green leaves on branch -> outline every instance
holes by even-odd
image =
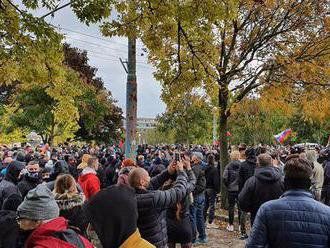
[[[114,137],[115,130],[121,127],[121,110],[113,105],[114,101],[111,97],[111,93],[106,91],[101,80],[95,78],[96,69],[88,66],[86,53],[85,56],[84,67],[93,72],[86,75],[80,69],[79,65],[70,67],[68,60],[64,55],[62,40],[63,36],[41,19],[35,17],[25,12],[20,12],[10,5],[6,3],[4,10],[0,12],[0,34],[2,38],[0,42],[0,88],[5,93],[1,103],[6,104],[2,109],[2,120],[10,120],[10,122],[0,122],[1,142],[5,142],[14,138],[18,139],[17,130],[21,130],[22,135],[27,131],[35,131],[42,136],[44,142],[55,143],[62,142],[69,138],[73,138],[81,127],[82,119],[89,113],[93,113],[94,123],[86,128],[90,130],[101,124],[111,128],[108,132],[108,136],[96,139],[106,138],[105,142]],[[92,17],[91,10],[95,5],[101,8],[102,1],[87,1],[79,10],[86,22],[96,20],[106,13],[99,13]],[[43,6],[50,9],[56,7],[57,1],[27,1],[23,2],[30,8],[36,8]],[[89,110],[83,108],[90,99],[85,97],[91,92],[91,96],[94,100]],[[96,112],[94,107],[100,105],[104,106]],[[90,81],[86,80],[89,76]]]

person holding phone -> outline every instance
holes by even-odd
[[[192,232],[190,219],[189,214],[189,208],[192,203],[190,196],[195,187],[196,183],[196,178],[194,173],[192,170],[190,162],[189,157],[185,159],[182,154],[176,153],[176,160],[180,160],[176,163],[183,163],[186,172],[188,176],[188,183],[187,192],[183,200],[178,203],[172,205],[167,211],[167,221],[168,243],[168,248],[175,248],[176,244],[180,244],[182,248],[190,248],[192,245]],[[175,182],[175,177],[170,180],[167,189],[174,187]]]
[[[173,160],[172,162],[165,171],[155,177],[151,178],[146,170],[142,168],[133,169],[129,174],[128,180],[131,187],[135,189],[136,196],[137,198],[139,218],[137,223],[142,237],[154,245],[158,248],[163,248],[167,247],[167,237],[166,209],[182,201],[186,195],[188,186],[187,177],[182,162],[176,163]],[[177,175],[175,183],[173,187],[167,190],[159,190],[163,185],[176,172]]]

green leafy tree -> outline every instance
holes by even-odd
[[[166,95],[169,92],[175,95],[202,89],[210,96],[218,100],[221,158],[221,162],[224,167],[228,163],[228,157],[227,148],[228,144],[226,134],[233,106],[258,89],[285,74],[290,75],[287,82],[295,82],[299,77],[293,73],[297,68],[307,73],[302,74],[299,80],[305,83],[322,82],[326,82],[326,63],[317,63],[313,66],[314,62],[322,60],[330,53],[329,22],[328,12],[329,0],[318,1],[314,0],[300,1],[289,0],[241,1],[219,1],[208,0],[204,1],[116,1],[115,6],[117,18],[104,22],[101,29],[105,35],[133,36],[141,39],[148,50],[149,61],[156,67],[155,77],[160,80]],[[309,77],[308,68],[313,70],[313,77]]]
[[[2,102],[7,105],[2,105],[2,118],[11,120],[12,126],[8,129],[3,123],[0,128],[7,131],[3,134],[9,136],[11,131],[17,128],[25,128],[36,131],[42,136],[45,142],[59,142],[73,137],[78,130],[81,121],[78,103],[79,97],[83,98],[87,96],[89,91],[94,98],[93,104],[102,103],[102,112],[108,111],[104,119],[99,119],[98,123],[102,123],[105,128],[117,126],[120,118],[117,114],[118,110],[112,104],[111,94],[102,89],[95,90],[84,86],[79,74],[69,67],[63,64],[64,56],[62,41],[62,35],[58,34],[52,26],[48,24],[41,18],[35,17],[27,11],[20,9],[10,1],[2,1],[0,13],[0,85],[3,93]],[[85,2],[72,2],[70,6],[79,19],[87,24],[98,21],[110,15],[110,1],[91,1]],[[21,2],[29,9],[44,7],[54,14],[59,8],[60,1],[46,0],[39,1],[35,0],[25,0]],[[105,139],[114,134],[110,128],[107,136],[101,138]],[[98,79],[94,79],[92,83],[98,83]],[[7,111],[13,107],[15,111]],[[11,90],[14,94],[7,94]],[[89,129],[94,127],[86,125]]]
[[[173,103],[167,105],[167,109],[165,113],[158,118],[159,127],[161,131],[166,132],[174,132],[175,142],[188,144],[195,143],[210,143],[212,139],[211,135],[212,133],[212,112],[210,104],[207,103],[204,98],[196,94],[185,94],[183,95],[177,95],[176,97],[172,97]]]
[[[88,141],[95,141],[104,143],[108,143],[111,141],[119,141],[119,130],[122,130],[122,111],[119,107],[115,105],[116,101],[112,97],[111,92],[106,89],[101,78],[96,77],[97,69],[89,65],[88,62],[87,52],[71,47],[67,44],[64,43],[65,65],[78,72],[82,83],[82,95],[77,98],[77,105],[79,112],[79,125],[80,127],[76,134],[78,138]]]

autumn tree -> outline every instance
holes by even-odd
[[[210,1],[121,1],[115,5],[117,17],[112,21],[108,21],[103,24],[102,30],[105,35],[127,35],[131,32],[143,41],[149,53],[149,60],[156,68],[155,77],[171,92],[180,92],[191,91],[196,88],[205,90],[210,97],[218,98],[221,153],[221,160],[223,167],[228,161],[226,133],[228,129],[228,120],[231,115],[232,107],[254,91],[262,87],[273,79],[277,73],[283,73],[294,68],[312,66],[313,62],[329,54],[329,0],[315,0],[297,1],[293,0],[237,1]],[[313,67],[319,79],[325,65],[317,67]],[[308,81],[312,78],[304,78]]]
[[[21,9],[8,0],[1,1],[0,16],[0,85],[5,93],[3,98],[7,105],[2,105],[2,120],[8,120],[15,124],[8,128],[6,123],[0,124],[1,134],[7,136],[26,126],[42,135],[45,142],[50,142],[59,137],[63,139],[73,137],[75,132],[79,129],[79,112],[76,101],[82,94],[79,74],[63,64],[64,56],[62,42],[63,36],[57,33],[55,29],[41,18],[34,16],[27,11]],[[105,1],[100,5],[99,1],[91,1],[87,4],[80,2],[72,2],[71,8],[80,20],[86,23],[96,22],[109,15],[109,1]],[[44,0],[40,1],[34,0],[26,0],[22,3],[29,9],[36,9],[43,6],[53,14],[59,9],[60,1]],[[110,99],[109,93],[94,95],[102,99]],[[11,94],[9,103],[8,99],[8,89],[15,90],[15,94]]]
[[[288,128],[293,130],[295,142],[314,142],[325,145],[330,133],[330,106],[328,102],[330,91],[329,85],[311,85],[280,83],[273,85],[269,85],[265,87],[259,92],[258,96],[245,98],[240,104],[234,106],[231,117],[229,121],[229,127],[232,134],[231,141],[236,144],[242,142],[249,144],[267,143],[270,144],[275,143],[274,135]]]
[[[159,130],[163,132],[168,133],[174,132],[175,142],[177,143],[192,144],[190,143],[199,144],[210,143],[212,139],[212,112],[211,105],[202,97],[197,94],[189,93],[184,94],[175,96],[168,96],[172,99],[172,104],[168,104],[165,113],[158,117]]]
[[[122,127],[122,111],[119,107],[115,105],[116,101],[114,100],[110,91],[105,88],[103,80],[96,76],[97,69],[88,64],[88,59],[87,52],[71,47],[67,44],[64,44],[65,65],[78,72],[83,84],[81,97],[80,95],[76,101],[79,112],[79,125],[80,127],[76,134],[77,137],[83,140],[89,141],[93,140],[99,142],[107,143],[111,141],[118,141],[120,132]]]

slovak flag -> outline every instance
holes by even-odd
[[[290,135],[292,131],[291,129],[287,129],[285,130],[279,134],[275,135],[274,136],[277,141],[282,144]]]

